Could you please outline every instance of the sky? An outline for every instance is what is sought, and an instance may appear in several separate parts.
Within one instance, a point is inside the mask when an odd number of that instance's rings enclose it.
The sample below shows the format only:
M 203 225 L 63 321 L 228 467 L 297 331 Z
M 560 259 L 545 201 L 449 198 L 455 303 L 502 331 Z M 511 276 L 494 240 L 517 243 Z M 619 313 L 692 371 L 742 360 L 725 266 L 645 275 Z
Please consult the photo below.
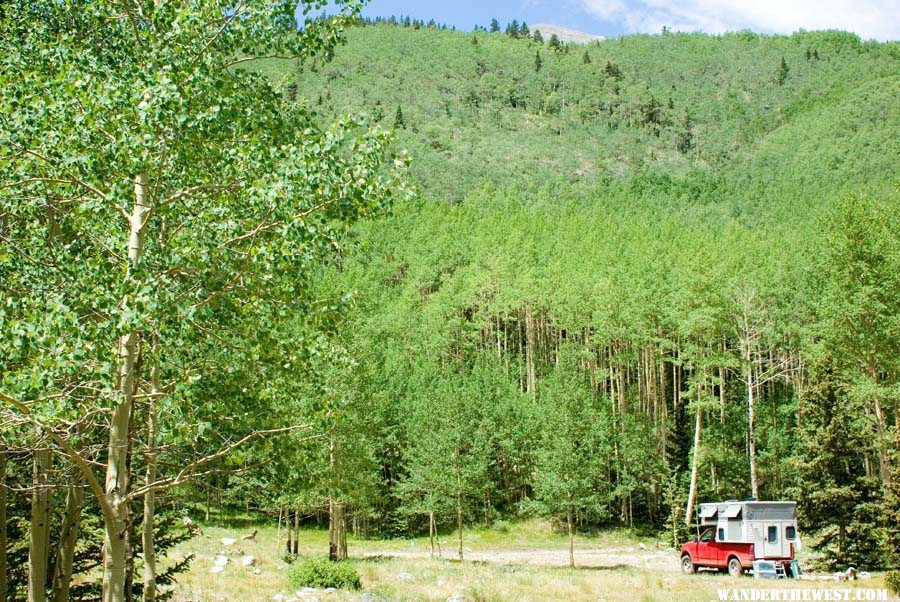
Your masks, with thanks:
M 854 32 L 864 39 L 900 40 L 900 0 L 480 0 L 372 0 L 363 12 L 368 16 L 408 15 L 427 21 L 431 19 L 469 31 L 476 25 L 486 26 L 494 17 L 504 25 L 514 19 L 532 24 L 548 23 L 608 37 L 631 33 L 659 33 L 664 25 L 675 31 L 700 31 L 712 33 L 749 29 L 759 33 L 791 33 L 798 30 L 841 29 Z

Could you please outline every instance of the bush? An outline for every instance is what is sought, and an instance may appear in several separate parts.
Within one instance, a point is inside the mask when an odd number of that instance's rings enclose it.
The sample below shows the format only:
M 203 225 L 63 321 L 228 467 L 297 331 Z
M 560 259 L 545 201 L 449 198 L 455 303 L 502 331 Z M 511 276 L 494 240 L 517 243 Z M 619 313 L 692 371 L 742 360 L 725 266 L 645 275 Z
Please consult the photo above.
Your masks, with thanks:
M 499 519 L 494 521 L 492 525 L 492 529 L 501 533 L 508 533 L 510 529 L 510 523 L 505 520 Z
M 891 592 L 895 594 L 900 595 L 900 570 L 895 570 L 885 573 L 885 583 L 887 587 Z
M 290 571 L 288 580 L 292 587 L 297 588 L 303 587 L 348 589 L 355 590 L 360 589 L 361 585 L 360 575 L 352 565 L 346 562 L 333 562 L 325 558 L 314 558 L 302 562 Z

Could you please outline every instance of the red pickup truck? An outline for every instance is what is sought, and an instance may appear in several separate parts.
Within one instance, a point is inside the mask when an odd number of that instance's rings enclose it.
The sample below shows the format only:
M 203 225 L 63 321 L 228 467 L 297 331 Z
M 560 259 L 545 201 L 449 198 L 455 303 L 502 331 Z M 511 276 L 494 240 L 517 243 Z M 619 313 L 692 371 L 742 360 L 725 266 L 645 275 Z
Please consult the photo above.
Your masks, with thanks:
M 753 543 L 720 542 L 716 540 L 716 528 L 706 528 L 699 537 L 683 545 L 681 549 L 681 566 L 684 573 L 695 573 L 699 567 L 716 568 L 720 570 L 727 570 L 730 575 L 734 577 L 740 576 L 744 570 L 752 568 L 755 557 Z M 787 567 L 793 557 L 793 544 L 789 544 L 790 558 L 766 558 Z

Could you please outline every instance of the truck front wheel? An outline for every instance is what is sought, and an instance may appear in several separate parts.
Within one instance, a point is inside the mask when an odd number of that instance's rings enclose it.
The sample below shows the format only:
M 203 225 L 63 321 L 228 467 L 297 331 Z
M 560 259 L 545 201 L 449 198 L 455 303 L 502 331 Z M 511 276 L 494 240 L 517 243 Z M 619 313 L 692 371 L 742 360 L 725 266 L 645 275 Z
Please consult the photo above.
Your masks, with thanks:
M 739 559 L 735 557 L 731 557 L 728 562 L 728 571 L 729 575 L 733 577 L 737 577 L 741 576 L 743 572 L 743 568 Z
M 689 574 L 696 573 L 696 567 L 692 561 L 689 554 L 684 554 L 681 559 L 681 564 L 682 570 L 685 574 Z

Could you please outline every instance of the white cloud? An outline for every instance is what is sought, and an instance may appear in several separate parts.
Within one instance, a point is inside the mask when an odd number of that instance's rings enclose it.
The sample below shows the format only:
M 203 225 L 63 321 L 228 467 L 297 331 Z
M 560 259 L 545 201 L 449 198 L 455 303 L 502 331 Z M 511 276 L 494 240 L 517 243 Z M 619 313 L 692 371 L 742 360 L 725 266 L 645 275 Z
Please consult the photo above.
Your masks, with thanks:
M 749 29 L 764 33 L 791 33 L 798 30 L 839 29 L 855 32 L 864 39 L 900 40 L 900 0 L 580 0 L 588 13 L 604 21 L 619 24 L 628 32 L 657 33 L 665 26 L 678 31 L 701 31 L 712 33 Z

